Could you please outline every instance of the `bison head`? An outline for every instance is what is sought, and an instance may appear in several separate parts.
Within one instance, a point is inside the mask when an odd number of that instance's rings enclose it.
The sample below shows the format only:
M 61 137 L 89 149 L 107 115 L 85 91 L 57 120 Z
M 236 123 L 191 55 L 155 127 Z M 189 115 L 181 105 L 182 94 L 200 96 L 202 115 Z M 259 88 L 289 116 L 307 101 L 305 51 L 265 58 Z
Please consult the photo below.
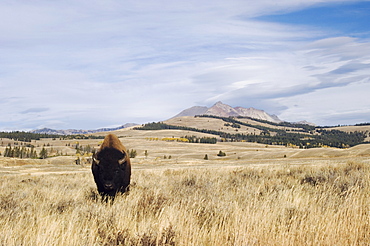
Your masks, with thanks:
M 95 181 L 97 185 L 99 193 L 106 195 L 114 196 L 118 192 L 125 192 L 129 183 L 129 176 L 127 182 L 127 170 L 126 172 L 127 164 L 127 156 L 125 152 L 122 152 L 114 148 L 105 148 L 100 151 L 94 156 L 92 165 L 92 169 Z

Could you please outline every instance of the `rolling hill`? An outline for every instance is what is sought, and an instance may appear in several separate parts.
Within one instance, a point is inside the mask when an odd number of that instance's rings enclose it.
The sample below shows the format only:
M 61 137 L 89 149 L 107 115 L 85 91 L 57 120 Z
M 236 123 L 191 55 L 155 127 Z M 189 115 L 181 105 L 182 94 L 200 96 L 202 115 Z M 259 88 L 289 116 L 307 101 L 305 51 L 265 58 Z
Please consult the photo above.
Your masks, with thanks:
M 348 148 L 362 143 L 366 143 L 370 142 L 370 124 L 363 124 L 352 126 L 328 127 L 321 127 L 305 121 L 294 123 L 287 122 L 280 120 L 277 116 L 268 114 L 265 111 L 252 108 L 232 107 L 221 102 L 217 102 L 211 107 L 195 106 L 184 110 L 174 117 L 162 122 L 152 123 L 148 123 L 141 126 L 136 126 L 134 130 L 145 130 L 149 131 L 166 130 L 182 130 L 188 132 L 189 136 L 194 135 L 204 138 L 204 135 L 200 136 L 200 133 L 205 134 L 209 137 L 215 138 L 219 141 L 230 142 L 247 142 L 271 145 L 290 146 L 301 148 L 332 147 L 341 148 Z M 55 135 L 67 135 L 90 134 L 103 136 L 108 132 L 120 132 L 120 130 L 129 128 L 136 124 L 127 124 L 117 128 L 105 128 L 94 130 L 55 130 L 46 128 L 33 131 L 32 133 Z
M 151 123 L 146 124 L 140 127 L 134 128 L 137 130 L 159 130 L 174 129 L 205 133 L 217 136 L 219 141 L 240 142 L 251 142 L 272 145 L 294 146 L 301 148 L 332 147 L 341 148 L 348 148 L 366 142 L 369 137 L 369 132 L 370 128 L 358 127 L 362 131 L 357 131 L 352 128 L 352 131 L 345 131 L 340 128 L 328 128 L 313 126 L 313 125 L 283 122 L 278 123 L 254 118 L 238 116 L 236 117 L 224 117 L 212 115 L 202 115 L 200 116 L 185 116 L 173 118 L 163 122 Z

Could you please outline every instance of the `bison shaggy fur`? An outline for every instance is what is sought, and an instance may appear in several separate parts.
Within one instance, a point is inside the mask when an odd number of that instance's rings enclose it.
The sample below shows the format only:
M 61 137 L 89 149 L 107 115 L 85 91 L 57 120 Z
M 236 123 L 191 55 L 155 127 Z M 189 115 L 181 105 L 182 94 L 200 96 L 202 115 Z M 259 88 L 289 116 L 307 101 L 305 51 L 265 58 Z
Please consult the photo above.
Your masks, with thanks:
M 126 148 L 122 144 L 118 137 L 112 134 L 108 134 L 105 138 L 100 148 L 93 158 L 92 165 L 92 171 L 97 188 L 99 193 L 103 196 L 107 196 L 114 197 L 118 193 L 122 193 L 127 192 L 130 184 L 131 166 L 130 159 L 127 152 Z

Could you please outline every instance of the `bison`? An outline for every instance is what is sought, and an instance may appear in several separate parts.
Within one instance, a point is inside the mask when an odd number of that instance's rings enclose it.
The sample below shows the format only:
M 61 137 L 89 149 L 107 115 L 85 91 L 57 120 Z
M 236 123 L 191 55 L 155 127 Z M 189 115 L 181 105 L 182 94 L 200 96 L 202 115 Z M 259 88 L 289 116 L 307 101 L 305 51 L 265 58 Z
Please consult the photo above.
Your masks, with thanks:
M 92 163 L 92 173 L 99 193 L 104 197 L 114 197 L 118 193 L 123 193 L 128 191 L 130 182 L 131 170 L 131 165 L 129 157 L 126 149 L 122 144 L 120 140 L 116 136 L 112 134 L 108 134 L 105 138 L 100 148 L 93 158 Z

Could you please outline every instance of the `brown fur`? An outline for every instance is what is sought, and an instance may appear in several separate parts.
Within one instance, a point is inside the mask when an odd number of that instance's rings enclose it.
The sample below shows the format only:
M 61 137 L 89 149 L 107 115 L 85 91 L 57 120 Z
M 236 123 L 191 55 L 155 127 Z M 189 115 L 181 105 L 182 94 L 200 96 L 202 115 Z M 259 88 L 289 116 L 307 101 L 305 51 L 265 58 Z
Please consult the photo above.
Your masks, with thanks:
M 95 155 L 91 166 L 94 179 L 98 189 L 99 193 L 105 196 L 115 196 L 118 192 L 123 193 L 128 191 L 130 182 L 131 170 L 131 165 L 129 156 L 126 149 L 118 138 L 118 137 L 112 134 L 108 134 L 105 138 L 99 150 Z
M 126 149 L 116 135 L 112 134 L 108 134 L 104 139 L 104 140 L 100 148 L 100 151 L 104 149 L 105 148 L 114 148 L 123 152 L 127 155 L 127 151 Z

